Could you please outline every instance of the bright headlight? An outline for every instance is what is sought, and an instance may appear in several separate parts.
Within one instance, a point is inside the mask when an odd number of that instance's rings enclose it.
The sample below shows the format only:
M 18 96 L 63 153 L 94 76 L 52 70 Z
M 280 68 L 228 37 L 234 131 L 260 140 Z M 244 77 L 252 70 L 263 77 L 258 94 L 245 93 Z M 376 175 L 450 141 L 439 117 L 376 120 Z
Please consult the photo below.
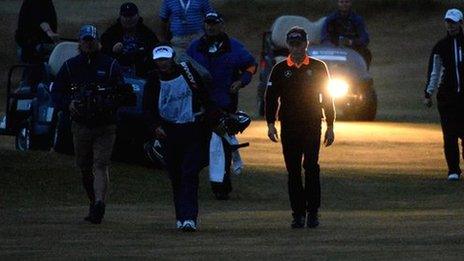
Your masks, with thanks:
M 339 98 L 344 96 L 347 94 L 349 87 L 348 83 L 346 81 L 339 79 L 331 79 L 329 85 L 329 92 L 331 96 L 335 98 Z

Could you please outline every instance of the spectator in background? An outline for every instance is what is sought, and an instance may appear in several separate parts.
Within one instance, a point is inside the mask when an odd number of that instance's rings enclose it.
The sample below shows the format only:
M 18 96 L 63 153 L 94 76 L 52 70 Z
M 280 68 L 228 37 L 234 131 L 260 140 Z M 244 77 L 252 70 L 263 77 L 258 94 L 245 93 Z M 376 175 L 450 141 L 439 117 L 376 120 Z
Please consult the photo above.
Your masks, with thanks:
M 15 34 L 15 40 L 18 46 L 19 55 L 21 62 L 30 64 L 41 65 L 51 50 L 50 45 L 52 45 L 59 40 L 59 35 L 57 32 L 57 17 L 54 5 L 52 0 L 24 0 L 19 13 L 18 22 L 18 27 Z M 24 79 L 28 83 L 33 85 L 39 81 L 40 81 L 42 66 L 37 66 L 36 68 L 32 68 L 25 72 Z
M 134 3 L 128 2 L 121 5 L 119 16 L 116 23 L 106 30 L 101 36 L 102 52 L 118 60 L 124 72 L 130 73 L 135 71 L 136 75 L 143 77 L 150 70 L 151 58 L 151 54 L 154 47 L 159 41 L 154 32 L 144 25 L 143 18 L 139 16 L 139 11 L 137 6 Z
M 337 46 L 345 46 L 355 50 L 362 55 L 366 62 L 369 68 L 372 58 L 372 54 L 368 48 L 369 40 L 369 36 L 363 18 L 352 11 L 352 0 L 338 0 L 338 10 L 327 16 L 321 32 L 321 39 L 322 43 L 331 43 Z
M 173 47 L 185 50 L 188 47 L 192 40 L 196 39 L 202 36 L 204 27 L 203 26 L 203 19 L 206 14 L 213 11 L 208 0 L 163 0 L 160 12 L 162 35 L 164 41 L 170 41 Z
M 160 12 L 162 34 L 161 35 L 163 41 L 170 42 L 176 53 L 176 62 L 190 62 L 201 76 L 204 82 L 207 83 L 212 79 L 208 71 L 185 53 L 187 48 L 193 40 L 201 37 L 204 32 L 204 25 L 203 20 L 206 14 L 213 11 L 208 0 L 163 0 Z

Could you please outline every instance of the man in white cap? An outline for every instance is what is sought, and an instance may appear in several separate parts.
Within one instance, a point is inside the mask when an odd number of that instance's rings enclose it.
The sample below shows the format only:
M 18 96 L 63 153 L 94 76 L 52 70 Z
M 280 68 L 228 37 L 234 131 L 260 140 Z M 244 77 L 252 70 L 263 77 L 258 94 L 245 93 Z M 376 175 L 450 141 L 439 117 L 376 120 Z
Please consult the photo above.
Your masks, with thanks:
M 164 142 L 165 149 L 166 167 L 172 183 L 176 217 L 176 227 L 183 231 L 197 231 L 199 173 L 206 159 L 206 139 L 203 135 L 202 129 L 205 112 L 209 108 L 208 93 L 197 71 L 188 63 L 175 63 L 175 53 L 171 46 L 165 45 L 159 45 L 153 51 L 153 59 L 157 69 L 154 74 L 149 76 L 145 89 L 143 105 L 147 122 L 156 137 Z
M 461 175 L 460 162 L 460 157 L 458 140 L 464 138 L 464 61 L 463 63 L 464 36 L 462 28 L 463 19 L 463 15 L 461 11 L 457 9 L 451 9 L 446 12 L 444 19 L 447 35 L 434 46 L 429 62 L 428 78 L 425 90 L 424 104 L 428 107 L 432 107 L 432 97 L 437 88 L 437 105 L 440 116 L 441 124 L 443 133 L 445 157 L 448 165 L 448 181 L 458 181 Z

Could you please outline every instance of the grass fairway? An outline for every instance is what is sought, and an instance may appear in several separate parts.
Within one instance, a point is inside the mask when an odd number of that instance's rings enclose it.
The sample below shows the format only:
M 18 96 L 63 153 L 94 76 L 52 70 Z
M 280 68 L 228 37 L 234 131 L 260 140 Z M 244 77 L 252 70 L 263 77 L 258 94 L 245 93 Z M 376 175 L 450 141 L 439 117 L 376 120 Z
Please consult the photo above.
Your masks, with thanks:
M 336 141 L 332 148 L 321 148 L 322 192 L 321 226 L 314 230 L 291 230 L 285 171 L 280 145 L 267 141 L 264 122 L 255 121 L 241 139 L 252 144 L 241 153 L 248 167 L 242 176 L 234 177 L 234 191 L 229 202 L 213 201 L 205 171 L 201 176 L 200 195 L 200 231 L 191 235 L 175 232 L 170 184 L 164 172 L 117 163 L 113 165 L 109 202 L 104 223 L 97 227 L 81 221 L 87 210 L 86 199 L 71 157 L 42 152 L 19 153 L 13 150 L 12 139 L 0 136 L 0 260 L 47 259 L 82 259 L 109 260 L 130 258 L 164 260 L 184 259 L 189 260 L 277 260 L 288 259 L 419 260 L 464 259 L 464 206 L 462 202 L 464 191 L 462 182 L 450 183 L 445 180 L 445 163 L 443 159 L 441 133 L 438 125 L 423 122 L 438 122 L 436 110 L 426 111 L 421 105 L 428 57 L 434 43 L 444 35 L 442 15 L 449 6 L 463 7 L 462 1 L 402 0 L 356 0 L 355 6 L 365 16 L 371 38 L 370 47 L 374 56 L 371 70 L 379 100 L 378 120 L 391 122 L 362 123 L 356 122 L 336 122 Z M 335 1 L 273 0 L 212 0 L 213 5 L 225 16 L 228 34 L 241 40 L 258 59 L 261 46 L 261 33 L 269 28 L 276 17 L 286 14 L 302 15 L 314 20 L 328 13 Z M 121 1 L 55 0 L 62 36 L 73 37 L 82 23 L 95 23 L 101 32 L 114 21 Z M 17 62 L 13 37 L 21 0 L 2 0 L 0 6 L 0 31 L 4 37 L 0 38 L 0 112 L 4 110 L 4 103 L 7 68 Z M 148 26 L 159 31 L 157 14 L 160 1 L 136 1 Z M 253 82 L 240 93 L 240 107 L 254 116 L 257 79 L 256 75 Z M 398 121 L 422 123 L 393 123 Z
M 79 185 L 79 179 L 72 167 L 72 158 L 54 154 L 38 152 L 25 154 L 4 150 L 1 156 L 3 164 L 1 191 L 0 258 L 36 257 L 41 258 L 85 258 L 108 259 L 130 257 L 165 259 L 211 260 L 224 259 L 339 259 L 461 259 L 464 248 L 464 209 L 461 201 L 464 196 L 463 182 L 449 183 L 445 180 L 440 131 L 435 125 L 384 123 L 337 123 L 336 128 L 336 142 L 333 147 L 321 149 L 323 200 L 320 228 L 313 230 L 293 230 L 289 228 L 290 214 L 286 188 L 286 178 L 279 144 L 270 143 L 264 138 L 265 122 L 255 122 L 242 138 L 252 143 L 251 147 L 243 150 L 243 156 L 248 165 L 244 174 L 234 179 L 235 189 L 230 202 L 217 202 L 212 199 L 205 172 L 202 176 L 200 194 L 200 232 L 186 235 L 173 229 L 173 212 L 169 182 L 163 172 L 119 164 L 114 164 L 110 199 L 104 224 L 97 226 L 87 224 L 80 220 L 86 212 L 84 194 Z M 17 162 L 28 162 L 26 166 Z

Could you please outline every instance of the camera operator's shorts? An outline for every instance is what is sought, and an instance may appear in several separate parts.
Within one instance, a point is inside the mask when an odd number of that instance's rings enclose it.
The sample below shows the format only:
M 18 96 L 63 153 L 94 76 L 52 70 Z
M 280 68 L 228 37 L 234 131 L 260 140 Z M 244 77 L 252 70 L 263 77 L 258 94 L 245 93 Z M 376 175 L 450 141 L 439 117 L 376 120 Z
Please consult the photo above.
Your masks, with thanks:
M 116 125 L 109 125 L 90 128 L 72 121 L 72 128 L 74 147 L 77 166 L 83 171 L 92 171 L 92 169 L 100 169 L 108 167 L 110 166 L 112 152 L 116 136 Z

